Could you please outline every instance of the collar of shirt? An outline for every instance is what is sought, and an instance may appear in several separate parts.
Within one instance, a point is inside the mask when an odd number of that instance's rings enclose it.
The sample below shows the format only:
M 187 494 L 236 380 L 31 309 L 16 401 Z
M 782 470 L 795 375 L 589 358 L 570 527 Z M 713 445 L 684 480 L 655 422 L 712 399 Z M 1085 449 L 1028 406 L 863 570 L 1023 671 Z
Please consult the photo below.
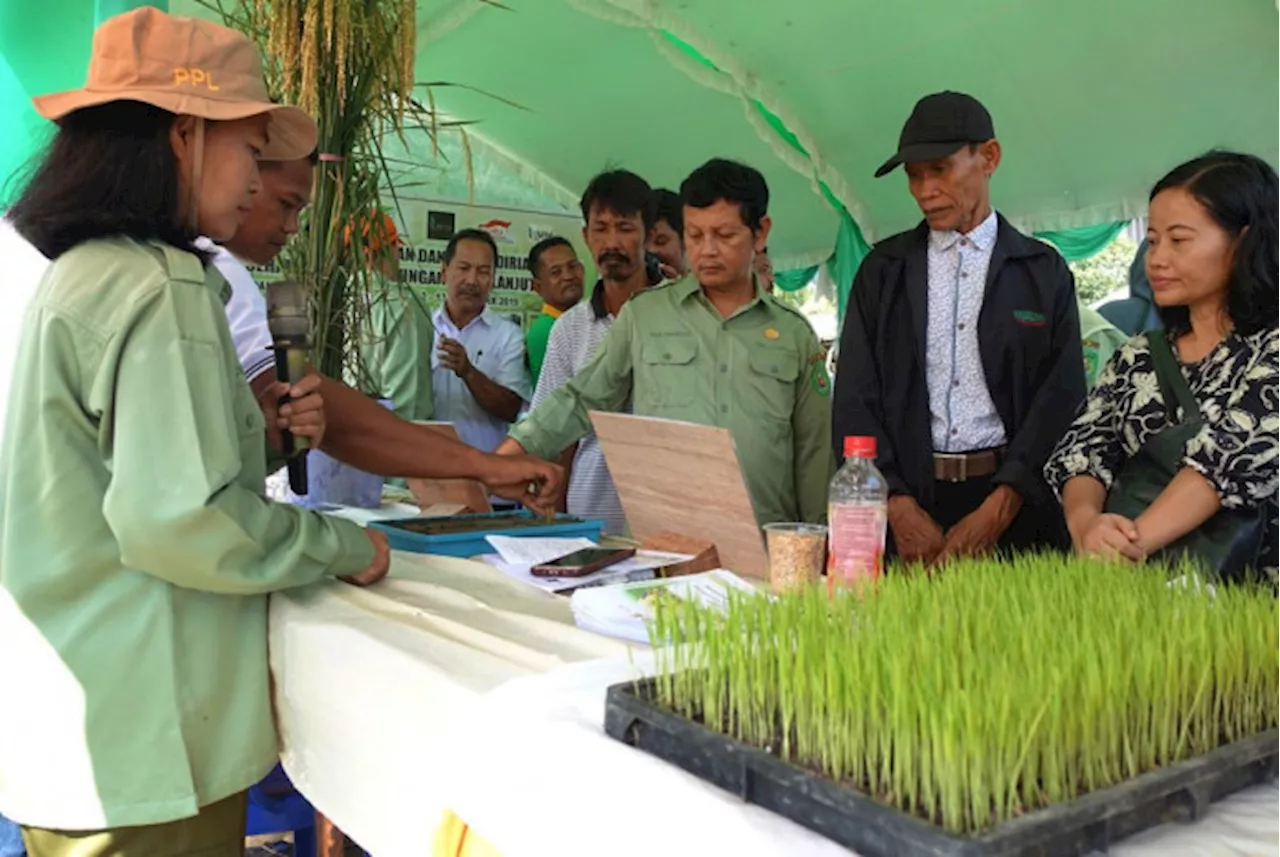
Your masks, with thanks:
M 682 303 L 697 295 L 703 294 L 702 286 L 695 276 L 689 275 L 684 278 L 676 281 L 667 287 L 673 290 L 678 302 Z
M 949 251 L 964 237 L 980 251 L 986 252 L 993 248 L 998 231 L 998 218 L 994 208 L 983 222 L 966 234 L 962 234 L 953 230 L 947 231 L 930 231 L 929 236 L 930 245 L 936 251 Z
M 610 316 L 605 300 L 605 290 L 602 279 L 596 281 L 590 300 L 590 305 L 594 316 L 596 320 L 602 320 Z
M 562 316 L 564 311 L 553 306 L 545 302 L 544 303 L 541 309 L 541 314 L 557 319 Z
M 197 248 L 213 254 L 231 259 L 244 270 L 246 275 L 252 278 L 252 274 L 248 271 L 249 265 L 255 264 L 240 257 L 224 245 L 219 244 L 204 236 L 198 236 L 193 243 Z
M 1099 312 L 1077 299 L 1077 305 L 1082 337 L 1087 338 L 1096 334 L 1114 329 L 1119 333 L 1118 329 Z
M 610 312 L 606 303 L 605 292 L 605 288 L 602 280 L 597 280 L 592 292 L 590 299 L 590 305 L 593 316 L 596 321 L 602 321 L 613 317 Z M 681 301 L 688 295 L 680 296 Z M 648 288 L 658 288 L 658 286 L 652 286 Z
M 433 314 L 433 321 L 437 332 L 442 332 L 455 338 L 474 326 L 481 325 L 487 328 L 493 325 L 494 317 L 490 308 L 486 306 L 479 316 L 474 319 L 463 328 L 459 329 L 454 323 L 448 313 L 446 305 L 442 303 Z
M 690 274 L 668 287 L 675 289 L 675 296 L 678 303 L 684 303 L 692 298 L 700 298 L 705 307 L 719 315 L 719 314 L 694 275 Z M 727 321 L 742 315 L 758 307 L 767 308 L 764 292 L 756 275 L 752 273 L 752 278 L 755 289 L 755 295 L 750 301 L 740 307 L 728 318 L 722 320 Z

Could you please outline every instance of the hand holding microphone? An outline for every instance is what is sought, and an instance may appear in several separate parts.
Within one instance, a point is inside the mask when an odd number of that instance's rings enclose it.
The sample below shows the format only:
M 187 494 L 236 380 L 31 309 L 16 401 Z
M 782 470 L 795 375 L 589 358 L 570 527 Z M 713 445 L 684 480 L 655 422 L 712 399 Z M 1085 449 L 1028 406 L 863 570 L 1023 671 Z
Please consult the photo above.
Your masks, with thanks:
M 319 390 L 322 380 L 317 373 L 311 372 L 292 385 L 284 382 L 278 382 L 270 387 L 264 398 L 270 398 L 269 404 L 275 416 L 270 429 L 270 439 L 276 448 L 280 448 L 282 432 L 290 432 L 296 440 L 301 437 L 307 440 L 309 448 L 314 449 L 322 446 L 326 424 L 324 401 Z M 277 405 L 280 400 L 287 400 L 287 404 Z
M 310 355 L 310 327 L 305 294 L 300 284 L 290 280 L 282 280 L 267 284 L 266 291 L 268 325 L 272 338 L 276 361 L 277 380 L 284 385 L 279 403 L 282 419 L 289 420 L 298 408 L 294 406 L 293 397 L 306 378 Z M 286 429 L 281 430 L 281 450 L 286 459 L 290 486 L 296 495 L 306 495 L 308 491 L 306 460 L 309 438 Z M 318 386 L 320 380 L 316 376 L 314 384 Z M 300 408 L 304 398 L 295 404 Z

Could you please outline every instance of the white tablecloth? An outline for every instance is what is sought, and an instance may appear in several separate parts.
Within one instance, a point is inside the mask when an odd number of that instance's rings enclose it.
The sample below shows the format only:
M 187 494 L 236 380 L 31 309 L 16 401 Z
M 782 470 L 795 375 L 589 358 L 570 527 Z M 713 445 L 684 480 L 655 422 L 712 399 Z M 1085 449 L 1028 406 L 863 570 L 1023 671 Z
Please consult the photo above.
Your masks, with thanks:
M 476 698 L 508 681 L 586 659 L 627 656 L 625 646 L 574 628 L 566 600 L 516 583 L 489 566 L 460 560 L 392 552 L 392 577 L 367 591 L 336 582 L 272 597 L 270 647 L 283 763 L 293 782 L 321 812 L 378 857 L 426 853 L 448 798 L 439 770 L 440 747 Z
M 285 767 L 295 784 L 320 810 L 376 857 L 418 857 L 429 854 L 432 837 L 446 807 L 453 810 L 508 857 L 670 857 L 732 854 L 736 857 L 847 857 L 849 852 L 767 811 L 748 805 L 684 772 L 607 738 L 602 731 L 604 688 L 645 672 L 648 654 L 574 628 L 566 600 L 531 590 L 478 563 L 395 553 L 392 579 L 369 591 L 336 584 L 273 597 L 271 643 Z M 1116 857 L 1275 855 L 1280 831 L 1275 784 L 1250 790 L 1217 804 L 1200 823 L 1152 830 L 1111 849 Z

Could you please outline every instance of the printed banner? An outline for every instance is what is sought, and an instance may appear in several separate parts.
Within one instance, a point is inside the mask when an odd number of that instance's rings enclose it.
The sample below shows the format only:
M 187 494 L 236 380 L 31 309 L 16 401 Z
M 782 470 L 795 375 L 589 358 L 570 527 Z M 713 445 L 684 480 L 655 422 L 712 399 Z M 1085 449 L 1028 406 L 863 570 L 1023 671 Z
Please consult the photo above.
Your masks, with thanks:
M 401 281 L 419 289 L 433 309 L 443 303 L 446 292 L 442 277 L 443 255 L 449 239 L 455 232 L 465 228 L 477 228 L 488 231 L 499 248 L 490 307 L 525 328 L 540 312 L 543 302 L 532 289 L 532 277 L 527 268 L 528 251 L 540 240 L 556 234 L 573 242 L 582 263 L 590 270 L 594 269 L 581 237 L 582 225 L 579 216 L 467 205 L 457 202 L 400 197 L 400 213 L 405 221 L 402 237 L 407 243 L 401 254 Z
M 572 242 L 586 270 L 586 288 L 588 293 L 595 279 L 594 266 L 582 240 L 582 224 L 579 216 L 470 205 L 461 202 L 400 197 L 400 212 L 391 212 L 404 245 L 401 251 L 400 280 L 420 292 L 433 310 L 443 304 L 446 289 L 442 278 L 443 256 L 449 239 L 456 231 L 466 228 L 480 228 L 492 235 L 499 250 L 490 305 L 495 311 L 525 328 L 541 312 L 542 300 L 532 289 L 532 277 L 526 266 L 528 252 L 539 240 L 557 234 Z M 250 268 L 258 283 L 266 283 L 278 276 L 278 271 L 272 266 L 267 268 Z

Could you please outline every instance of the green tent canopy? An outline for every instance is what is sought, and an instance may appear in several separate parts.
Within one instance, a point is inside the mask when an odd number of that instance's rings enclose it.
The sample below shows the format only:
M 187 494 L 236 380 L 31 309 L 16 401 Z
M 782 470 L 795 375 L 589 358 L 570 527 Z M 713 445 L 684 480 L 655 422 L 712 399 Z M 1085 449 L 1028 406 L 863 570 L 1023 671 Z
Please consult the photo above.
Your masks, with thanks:
M 42 0 L 37 4 L 27 0 L 0 0 L 0 207 L 15 194 L 32 158 L 49 139 L 51 127 L 30 105 L 31 96 L 83 86 L 94 27 L 103 19 L 146 4 L 168 10 L 168 0 Z
M 1214 146 L 1236 147 L 1277 159 L 1277 4 L 1260 0 L 1218 5 L 1180 0 L 1025 0 L 1021 2 L 908 0 L 850 3 L 829 0 L 755 5 L 735 0 L 504 0 L 503 5 L 464 0 L 420 0 L 420 80 L 453 81 L 473 87 L 438 90 L 437 103 L 456 117 L 478 120 L 477 132 L 518 157 L 528 169 L 576 192 L 598 170 L 615 163 L 636 170 L 656 185 L 675 186 L 695 165 L 716 154 L 740 158 L 762 169 L 770 181 L 776 233 L 770 244 L 777 268 L 802 268 L 830 257 L 846 209 L 869 241 L 909 227 L 919 218 L 900 172 L 876 181 L 874 168 L 896 148 L 897 132 L 918 96 L 945 88 L 969 91 L 990 107 L 1006 154 L 993 191 L 1000 210 L 1030 232 L 1126 221 L 1145 212 L 1146 189 L 1170 166 Z M 490 92 L 524 106 L 518 110 L 474 90 Z
M 568 211 L 593 173 L 614 165 L 635 170 L 656 186 L 676 187 L 690 170 L 714 155 L 741 159 L 763 170 L 770 184 L 775 231 L 769 243 L 777 270 L 803 271 L 824 263 L 844 288 L 869 242 L 914 225 L 918 216 L 901 173 L 873 180 L 874 168 L 894 150 L 899 129 L 917 97 L 946 87 L 970 92 L 988 104 L 1005 156 L 994 184 L 995 203 L 1015 224 L 1082 252 L 1144 210 L 1147 189 L 1167 168 L 1212 146 L 1234 147 L 1277 159 L 1277 5 L 1267 0 L 1212 4 L 1191 0 L 949 0 L 872 0 L 858 4 L 828 0 L 758 5 L 730 0 L 419 0 L 419 80 L 462 84 L 436 88 L 435 103 L 453 117 L 474 121 L 470 149 L 489 166 L 477 172 L 475 199 L 487 203 L 516 194 L 525 203 Z M 29 59 L 38 43 L 46 78 L 81 78 L 88 40 L 83 26 L 105 7 L 136 5 L 126 0 L 47 0 L 33 16 L 24 0 L 0 0 L 0 90 L 5 124 L 0 169 L 13 168 L 15 146 L 28 145 L 40 126 L 15 102 L 40 89 Z M 459 159 L 422 168 L 431 184 L 458 186 Z M 194 0 L 171 0 L 174 13 L 212 14 Z M 424 139 L 409 155 L 431 161 Z M 56 20 L 62 35 L 36 32 Z

